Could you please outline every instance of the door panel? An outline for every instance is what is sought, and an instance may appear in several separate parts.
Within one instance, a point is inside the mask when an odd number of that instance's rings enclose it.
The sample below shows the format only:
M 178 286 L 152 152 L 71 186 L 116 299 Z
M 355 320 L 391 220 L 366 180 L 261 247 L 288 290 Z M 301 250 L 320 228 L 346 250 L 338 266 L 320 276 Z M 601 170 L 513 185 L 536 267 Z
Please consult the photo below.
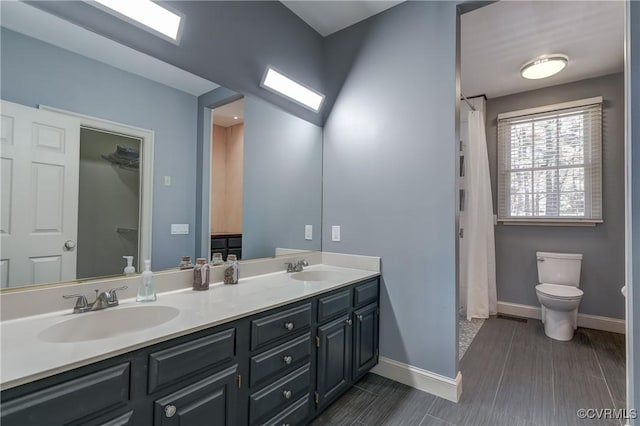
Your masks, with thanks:
M 76 250 L 65 248 L 65 242 L 77 240 L 79 149 L 80 121 L 76 118 L 2 101 L 2 120 L 0 162 L 2 182 L 0 233 L 3 265 L 2 287 L 76 279 Z
M 332 322 L 318 328 L 318 336 L 320 340 L 320 345 L 318 349 L 317 382 L 319 405 L 321 405 L 327 400 L 340 393 L 349 386 L 351 373 L 352 339 L 352 333 L 351 320 L 349 315 L 345 315 Z
M 366 374 L 377 363 L 378 347 L 378 307 L 376 302 L 354 312 L 354 353 L 353 380 L 355 381 Z

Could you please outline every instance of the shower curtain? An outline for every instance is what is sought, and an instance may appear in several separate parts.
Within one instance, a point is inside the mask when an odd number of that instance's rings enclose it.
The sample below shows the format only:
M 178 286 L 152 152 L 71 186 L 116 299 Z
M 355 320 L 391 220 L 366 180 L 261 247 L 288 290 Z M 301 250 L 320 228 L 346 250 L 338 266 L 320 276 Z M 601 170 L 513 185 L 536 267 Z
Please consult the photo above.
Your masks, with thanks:
M 466 182 L 465 199 L 465 215 L 464 231 L 462 242 L 465 246 L 466 258 L 465 264 L 461 265 L 465 269 L 467 298 L 466 302 L 467 310 L 467 319 L 476 318 L 486 318 L 497 313 L 497 306 L 495 260 L 495 247 L 492 197 L 484 119 L 484 113 L 480 111 L 470 111 L 468 115 L 468 146 L 465 161 L 466 165 L 465 178 Z

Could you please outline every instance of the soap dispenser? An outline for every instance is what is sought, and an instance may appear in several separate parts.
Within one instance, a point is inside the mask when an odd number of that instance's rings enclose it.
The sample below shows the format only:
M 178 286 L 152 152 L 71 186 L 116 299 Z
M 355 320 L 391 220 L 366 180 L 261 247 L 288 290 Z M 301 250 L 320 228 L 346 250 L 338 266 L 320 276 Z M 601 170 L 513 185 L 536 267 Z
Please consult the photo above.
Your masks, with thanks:
M 135 273 L 136 272 L 134 267 L 133 264 L 134 257 L 132 256 L 123 256 L 123 258 L 127 260 L 127 265 L 124 269 L 124 274 L 126 275 L 130 275 Z
M 148 259 L 144 261 L 144 271 L 141 276 L 142 282 L 139 288 L 136 300 L 139 302 L 152 302 L 157 300 L 157 296 L 155 290 L 153 282 L 153 277 L 152 273 L 150 269 L 150 260 Z

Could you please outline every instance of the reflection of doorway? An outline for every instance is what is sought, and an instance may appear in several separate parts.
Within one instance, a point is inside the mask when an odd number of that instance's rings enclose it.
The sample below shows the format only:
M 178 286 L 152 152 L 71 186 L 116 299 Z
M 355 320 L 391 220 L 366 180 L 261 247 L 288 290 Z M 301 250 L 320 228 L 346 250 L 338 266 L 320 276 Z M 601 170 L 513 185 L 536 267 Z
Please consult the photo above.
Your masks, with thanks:
M 211 243 L 211 253 L 220 252 L 225 260 L 228 254 L 235 254 L 241 259 L 243 183 L 243 145 L 244 121 L 243 117 L 244 107 L 243 98 L 212 110 L 211 188 L 210 217 Z
M 138 262 L 138 236 L 140 165 L 140 139 L 82 127 L 80 133 L 80 145 L 78 229 L 77 279 L 118 274 L 122 272 L 124 263 L 122 255 L 132 255 Z

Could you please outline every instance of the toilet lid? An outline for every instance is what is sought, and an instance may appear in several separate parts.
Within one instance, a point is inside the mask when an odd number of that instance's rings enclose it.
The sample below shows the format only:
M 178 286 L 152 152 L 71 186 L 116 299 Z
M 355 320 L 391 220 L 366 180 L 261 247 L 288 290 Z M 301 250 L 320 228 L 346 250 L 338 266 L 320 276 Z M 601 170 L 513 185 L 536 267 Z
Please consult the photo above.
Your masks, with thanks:
M 566 285 L 550 284 L 544 283 L 536 286 L 536 290 L 549 296 L 558 298 L 567 299 L 573 299 L 581 297 L 584 294 L 583 291 L 578 288 L 573 286 Z

